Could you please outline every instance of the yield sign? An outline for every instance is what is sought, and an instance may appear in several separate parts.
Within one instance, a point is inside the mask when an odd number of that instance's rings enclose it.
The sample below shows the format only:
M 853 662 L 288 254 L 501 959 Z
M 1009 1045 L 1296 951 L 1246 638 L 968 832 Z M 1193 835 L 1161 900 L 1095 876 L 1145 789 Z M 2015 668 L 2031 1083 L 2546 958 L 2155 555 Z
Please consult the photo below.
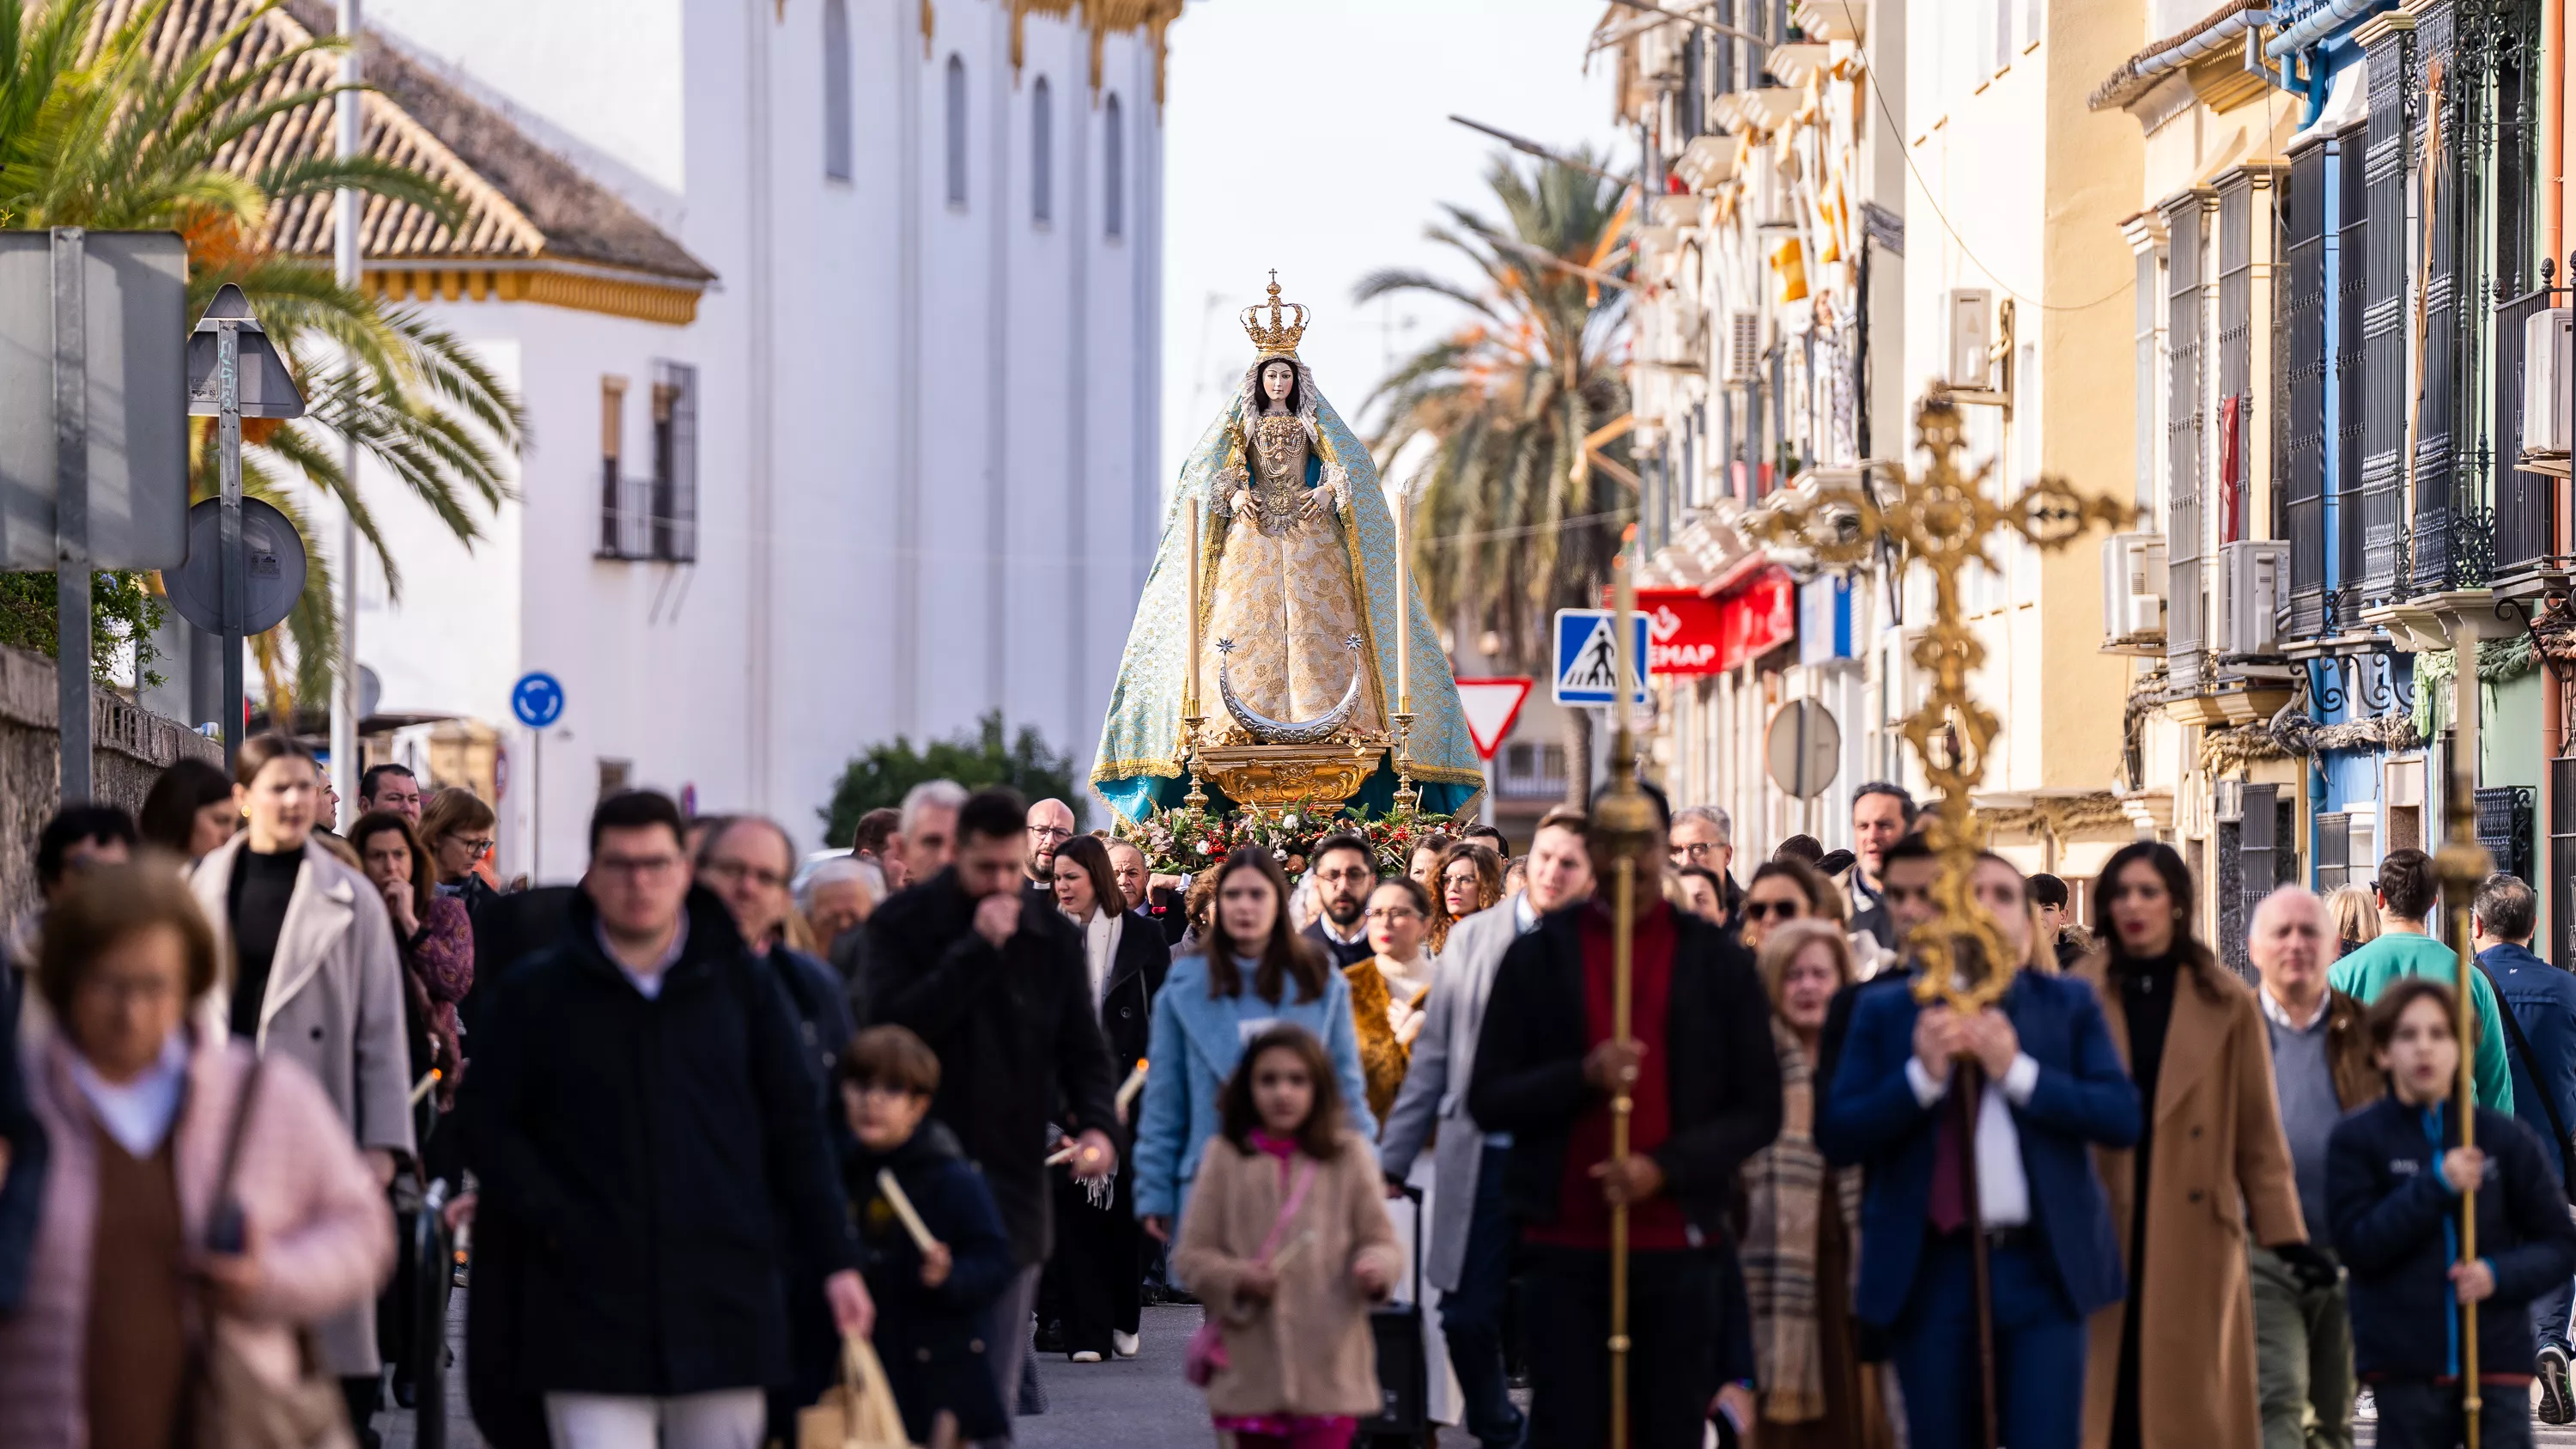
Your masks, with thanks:
M 1534 682 L 1528 677 L 1495 677 L 1455 681 L 1470 739 L 1480 759 L 1491 760 L 1510 732 Z

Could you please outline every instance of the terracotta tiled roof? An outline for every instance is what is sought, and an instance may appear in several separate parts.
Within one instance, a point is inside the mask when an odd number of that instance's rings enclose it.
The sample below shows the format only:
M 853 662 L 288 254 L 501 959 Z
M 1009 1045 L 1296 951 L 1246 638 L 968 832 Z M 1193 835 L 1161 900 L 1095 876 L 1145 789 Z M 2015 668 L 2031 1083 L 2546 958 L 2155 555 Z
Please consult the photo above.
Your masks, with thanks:
M 383 266 L 488 268 L 563 263 L 635 274 L 646 283 L 697 290 L 715 275 L 627 202 L 527 136 L 500 114 L 369 33 L 361 39 L 365 83 L 374 88 L 361 97 L 365 147 L 376 157 L 414 168 L 443 182 L 461 199 L 463 214 L 453 228 L 420 207 L 379 197 L 365 198 L 361 237 L 369 271 Z M 329 155 L 336 144 L 335 104 L 325 100 L 276 117 L 219 158 L 229 168 L 252 174 L 295 157 Z M 257 9 L 257 0 L 172 0 L 154 24 L 150 43 L 156 54 L 172 60 L 204 44 Z M 251 67 L 332 28 L 331 14 L 319 0 L 292 0 L 260 17 L 229 60 L 234 67 Z M 328 256 L 334 236 L 334 200 L 323 196 L 286 202 L 272 212 L 270 243 L 282 251 Z M 337 58 L 316 55 L 270 81 L 270 95 L 336 82 Z M 109 0 L 102 8 L 102 26 L 122 24 L 148 0 Z

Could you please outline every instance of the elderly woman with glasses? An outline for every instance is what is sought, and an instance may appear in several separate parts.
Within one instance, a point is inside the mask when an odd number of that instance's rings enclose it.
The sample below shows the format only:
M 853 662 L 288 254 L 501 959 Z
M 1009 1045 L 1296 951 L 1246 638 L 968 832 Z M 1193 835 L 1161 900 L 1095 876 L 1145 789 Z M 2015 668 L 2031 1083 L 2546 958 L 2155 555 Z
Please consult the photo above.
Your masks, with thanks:
M 497 818 L 492 808 L 465 788 L 451 787 L 438 791 L 424 808 L 416 831 L 433 868 L 439 895 L 463 900 L 470 915 L 479 917 L 485 905 L 499 895 L 477 869 L 494 848 Z

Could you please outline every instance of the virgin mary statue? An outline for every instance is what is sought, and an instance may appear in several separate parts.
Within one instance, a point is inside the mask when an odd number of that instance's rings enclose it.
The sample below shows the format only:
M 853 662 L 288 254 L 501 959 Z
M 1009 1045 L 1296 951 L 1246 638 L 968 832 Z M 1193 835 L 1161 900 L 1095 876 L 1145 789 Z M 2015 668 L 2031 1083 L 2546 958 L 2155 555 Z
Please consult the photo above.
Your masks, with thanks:
M 1410 771 L 1425 810 L 1452 813 L 1472 799 L 1483 780 L 1436 628 L 1419 596 L 1398 599 L 1397 533 L 1373 460 L 1325 398 L 1295 351 L 1307 319 L 1304 307 L 1283 303 L 1274 277 L 1266 303 L 1242 314 L 1257 353 L 1238 390 L 1186 458 L 1124 653 L 1091 781 L 1127 820 L 1179 803 L 1185 791 L 1181 720 L 1189 662 L 1189 571 L 1203 580 L 1199 697 L 1206 744 L 1278 737 L 1301 726 L 1340 717 L 1342 730 L 1378 734 L 1397 709 L 1399 630 L 1409 635 Z M 1383 811 L 1397 787 L 1392 760 L 1383 760 L 1350 803 Z M 1201 518 L 1199 557 L 1188 556 L 1192 512 Z

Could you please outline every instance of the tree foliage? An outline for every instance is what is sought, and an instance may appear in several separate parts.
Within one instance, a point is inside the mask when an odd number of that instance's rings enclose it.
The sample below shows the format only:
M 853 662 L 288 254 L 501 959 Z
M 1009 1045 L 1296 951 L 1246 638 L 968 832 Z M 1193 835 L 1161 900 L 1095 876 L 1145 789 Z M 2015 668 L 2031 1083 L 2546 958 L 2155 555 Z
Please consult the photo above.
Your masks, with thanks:
M 1502 221 L 1450 204 L 1426 235 L 1473 268 L 1473 285 L 1408 268 L 1381 270 L 1361 280 L 1357 302 L 1405 292 L 1438 296 L 1468 308 L 1468 324 L 1401 362 L 1362 405 L 1378 413 L 1371 449 L 1389 461 L 1418 437 L 1432 444 L 1423 467 L 1401 483 L 1415 497 L 1414 564 L 1436 617 L 1500 635 L 1503 657 L 1525 671 L 1546 664 L 1552 611 L 1597 600 L 1623 531 L 1636 512 L 1635 491 L 1586 458 L 1585 439 L 1631 410 L 1618 353 L 1625 343 L 1628 292 L 1582 275 L 1626 276 L 1629 212 L 1619 184 L 1557 161 L 1525 167 L 1499 157 L 1486 178 Z M 1624 437 L 1599 449 L 1620 470 L 1630 464 Z
M 819 811 L 828 845 L 848 846 L 861 816 L 875 808 L 899 806 L 906 793 L 918 784 L 945 778 L 972 790 L 1007 784 L 1032 801 L 1052 797 L 1069 802 L 1079 829 L 1086 815 L 1086 799 L 1076 787 L 1071 756 L 1050 751 L 1035 726 L 1024 726 L 1006 746 L 1003 715 L 998 709 L 983 716 L 977 729 L 916 748 L 906 736 L 875 745 L 848 762 L 826 807 Z
M 139 687 L 155 687 L 164 681 L 150 666 L 157 656 L 151 640 L 166 616 L 166 602 L 147 588 L 142 576 L 131 572 L 97 572 L 92 578 L 92 675 L 101 686 L 121 683 L 115 666 L 122 660 L 131 659 L 133 682 Z M 59 643 L 56 579 L 52 574 L 0 573 L 0 642 L 49 656 L 57 656 Z
M 376 158 L 286 154 L 253 174 L 228 165 L 268 130 L 339 93 L 339 85 L 306 83 L 315 60 L 346 49 L 344 38 L 322 35 L 260 55 L 251 40 L 276 4 L 260 5 L 213 35 L 172 33 L 165 0 L 141 5 L 115 26 L 101 24 L 99 0 L 0 3 L 0 226 L 178 230 L 189 246 L 191 316 L 226 282 L 239 284 L 306 395 L 304 420 L 245 423 L 244 492 L 278 506 L 303 534 L 309 563 L 304 594 L 285 623 L 251 643 L 276 715 L 327 693 L 337 657 L 336 559 L 317 548 L 309 500 L 328 495 L 347 511 L 397 597 L 402 575 L 366 498 L 341 465 L 338 441 L 344 435 L 469 546 L 482 536 L 480 519 L 510 496 L 506 461 L 522 444 L 526 423 L 519 398 L 457 339 L 411 310 L 338 284 L 328 266 L 267 247 L 269 216 L 281 203 L 325 198 L 344 188 L 421 207 L 452 223 L 462 216 L 456 198 L 437 180 L 409 166 Z M 191 500 L 212 497 L 218 487 L 210 418 L 192 423 Z

